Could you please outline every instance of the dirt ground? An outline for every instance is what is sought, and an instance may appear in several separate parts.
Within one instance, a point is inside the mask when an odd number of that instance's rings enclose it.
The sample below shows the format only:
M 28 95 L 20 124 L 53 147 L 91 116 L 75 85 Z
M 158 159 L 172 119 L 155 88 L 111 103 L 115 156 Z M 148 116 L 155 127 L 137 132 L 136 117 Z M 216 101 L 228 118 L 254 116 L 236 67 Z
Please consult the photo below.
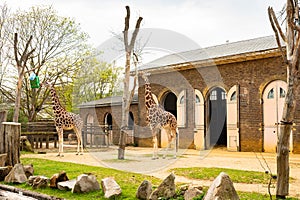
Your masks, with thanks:
M 127 171 L 141 173 L 154 176 L 163 179 L 172 172 L 172 168 L 185 167 L 215 167 L 258 171 L 263 172 L 270 169 L 273 174 L 276 174 L 276 153 L 270 153 L 238 152 L 229 152 L 225 149 L 220 148 L 209 150 L 200 151 L 188 149 L 182 149 L 178 152 L 176 160 L 170 156 L 165 159 L 160 158 L 156 160 L 151 159 L 152 153 L 152 149 L 148 148 L 126 147 L 125 160 L 121 161 L 117 159 L 118 152 L 117 147 L 94 149 L 86 149 L 85 155 L 75 155 L 76 146 L 66 145 L 64 157 L 56 157 L 57 152 L 43 150 L 47 154 L 26 154 L 21 157 L 26 157 L 43 158 L 52 160 L 85 164 L 89 165 L 107 167 Z M 300 199 L 300 154 L 290 154 L 290 176 L 295 179 L 290 184 L 290 196 L 296 197 Z M 257 192 L 265 194 L 268 194 L 267 184 L 249 184 L 233 183 L 237 191 Z M 192 180 L 182 177 L 176 176 L 176 182 L 192 184 L 205 186 L 209 186 L 213 180 L 206 181 Z M 272 190 L 272 194 L 275 194 L 275 189 L 273 186 Z M 163 151 L 159 152 L 162 156 Z

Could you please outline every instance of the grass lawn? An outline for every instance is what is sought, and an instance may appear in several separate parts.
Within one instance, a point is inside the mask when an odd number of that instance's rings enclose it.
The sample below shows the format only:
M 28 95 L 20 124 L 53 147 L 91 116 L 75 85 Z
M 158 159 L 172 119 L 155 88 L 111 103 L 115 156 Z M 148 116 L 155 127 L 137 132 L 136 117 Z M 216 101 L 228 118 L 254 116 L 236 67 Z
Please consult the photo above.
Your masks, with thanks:
M 227 173 L 233 182 L 238 183 L 259 184 L 264 183 L 262 184 L 266 184 L 269 182 L 270 176 L 269 174 L 266 174 L 262 172 L 251 171 L 239 170 L 223 168 L 207 168 L 194 167 L 190 168 L 176 168 L 169 171 L 175 171 L 173 172 L 177 175 L 182 176 L 192 179 L 209 180 L 213 180 L 222 172 L 223 172 Z
M 49 161 L 51 160 L 42 159 L 22 158 L 21 160 L 23 164 L 33 164 L 35 172 L 33 173 L 36 175 L 42 175 L 46 176 L 50 178 L 54 174 L 64 170 L 67 172 L 69 179 L 75 179 L 79 175 L 83 173 L 93 173 L 97 178 L 100 184 L 102 178 L 109 177 L 113 177 L 122 188 L 122 195 L 115 199 L 129 199 L 127 200 L 135 199 L 136 190 L 143 180 L 147 180 L 151 181 L 153 186 L 158 186 L 161 182 L 161 180 L 157 178 L 140 174 L 133 173 L 100 167 L 90 166 L 65 162 Z M 69 191 L 61 191 L 57 189 L 45 188 L 47 189 L 40 189 L 34 190 L 37 192 L 71 200 L 81 200 L 100 199 L 98 200 L 104 199 L 102 191 L 98 191 L 84 194 L 74 194 Z M 262 200 L 267 200 L 269 199 L 268 195 L 264 195 L 256 193 L 238 192 L 241 199 Z M 14 186 L 32 191 L 31 187 L 24 184 L 15 185 Z M 175 174 L 179 175 L 176 171 Z M 183 199 L 182 197 L 177 199 Z M 205 192 L 207 189 L 205 187 Z

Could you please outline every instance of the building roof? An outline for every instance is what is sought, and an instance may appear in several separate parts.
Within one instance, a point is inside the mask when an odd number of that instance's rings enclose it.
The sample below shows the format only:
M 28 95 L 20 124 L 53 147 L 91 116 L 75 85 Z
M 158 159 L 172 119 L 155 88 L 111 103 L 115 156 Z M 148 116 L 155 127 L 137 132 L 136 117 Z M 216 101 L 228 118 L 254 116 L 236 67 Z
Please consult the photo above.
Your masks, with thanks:
M 114 106 L 118 105 L 122 105 L 122 96 L 110 96 L 112 97 L 107 97 L 97 100 L 84 103 L 80 104 L 79 107 L 80 108 L 98 107 Z M 132 104 L 137 104 L 138 102 L 138 96 L 139 95 L 135 94 L 131 103 Z
M 257 59 L 261 57 L 269 56 L 278 55 L 278 46 L 276 40 L 274 36 L 266 36 L 252 39 L 229 43 L 203 48 L 168 55 L 164 56 L 146 64 L 141 66 L 138 70 L 154 71 L 158 71 L 171 68 L 175 68 L 175 66 L 187 63 L 198 63 L 203 62 L 205 66 L 209 66 L 211 63 L 211 61 L 215 63 L 219 60 L 226 60 L 230 62 L 235 62 L 247 59 Z M 122 96 L 115 96 L 113 97 L 109 97 L 81 104 L 78 108 L 93 107 L 102 107 L 116 105 L 121 105 L 122 101 Z M 133 99 L 132 104 L 138 103 L 138 97 L 136 93 Z M 281 46 L 284 46 L 283 42 Z M 277 54 L 271 54 L 275 52 Z
M 172 66 L 180 64 L 201 61 L 210 62 L 207 60 L 211 60 L 219 58 L 223 58 L 251 53 L 257 52 L 262 52 L 270 50 L 274 50 L 277 51 L 278 46 L 276 40 L 274 36 L 268 36 L 246 40 L 235 42 L 222 44 L 220 45 L 203 48 L 193 50 L 164 56 L 146 64 L 140 67 L 139 70 L 155 70 L 159 68 L 165 68 L 168 66 Z

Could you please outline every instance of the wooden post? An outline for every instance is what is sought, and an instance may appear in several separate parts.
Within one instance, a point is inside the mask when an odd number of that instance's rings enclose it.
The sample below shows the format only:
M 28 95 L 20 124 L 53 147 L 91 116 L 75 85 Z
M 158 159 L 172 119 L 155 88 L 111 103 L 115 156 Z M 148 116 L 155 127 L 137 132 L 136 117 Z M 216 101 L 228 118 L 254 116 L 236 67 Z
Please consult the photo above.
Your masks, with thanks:
M 0 111 L 0 154 L 6 153 L 5 148 L 5 136 L 4 134 L 2 122 L 6 122 L 7 114 L 7 112 L 5 111 Z
M 2 124 L 4 132 L 5 138 L 5 149 L 7 153 L 6 165 L 10 166 L 14 166 L 16 164 L 20 163 L 20 141 L 21 127 L 21 123 L 9 122 L 3 122 Z

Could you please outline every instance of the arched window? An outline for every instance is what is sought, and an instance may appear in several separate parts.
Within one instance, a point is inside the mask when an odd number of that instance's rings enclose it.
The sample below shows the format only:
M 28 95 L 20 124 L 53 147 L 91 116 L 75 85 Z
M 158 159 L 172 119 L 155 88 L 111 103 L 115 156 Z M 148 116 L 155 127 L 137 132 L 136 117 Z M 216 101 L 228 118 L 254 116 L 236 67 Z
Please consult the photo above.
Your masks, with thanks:
M 181 92 L 180 93 L 178 96 L 177 101 L 177 123 L 178 127 L 185 127 L 186 125 L 186 92 L 185 90 Z
M 195 124 L 196 128 L 198 128 L 203 127 L 204 129 L 204 99 L 202 94 L 199 90 L 195 90 Z

